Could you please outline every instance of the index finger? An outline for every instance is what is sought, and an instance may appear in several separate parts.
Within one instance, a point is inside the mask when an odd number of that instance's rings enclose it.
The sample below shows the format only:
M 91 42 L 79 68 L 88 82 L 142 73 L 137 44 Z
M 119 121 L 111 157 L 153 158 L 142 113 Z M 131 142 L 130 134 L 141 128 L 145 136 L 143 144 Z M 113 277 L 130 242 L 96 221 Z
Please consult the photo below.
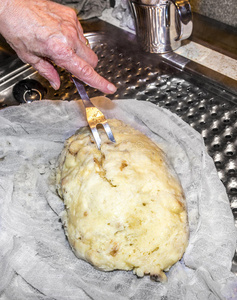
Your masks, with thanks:
M 117 88 L 110 82 L 98 74 L 93 68 L 93 67 L 76 54 L 77 53 L 72 52 L 70 57 L 67 57 L 67 60 L 63 59 L 65 60 L 58 62 L 55 59 L 55 63 L 64 68 L 79 79 L 89 85 L 99 90 L 104 93 L 108 94 L 112 94 L 116 92 Z

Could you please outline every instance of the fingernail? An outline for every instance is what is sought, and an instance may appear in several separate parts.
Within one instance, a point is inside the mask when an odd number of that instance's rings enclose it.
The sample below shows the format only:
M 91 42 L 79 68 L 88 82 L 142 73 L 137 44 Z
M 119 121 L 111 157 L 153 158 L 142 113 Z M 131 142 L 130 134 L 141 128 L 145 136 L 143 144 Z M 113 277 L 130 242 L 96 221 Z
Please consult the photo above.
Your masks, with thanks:
M 111 93 L 115 93 L 117 89 L 113 84 L 109 83 L 107 86 L 107 88 Z
M 53 89 L 57 90 L 59 88 L 58 85 L 53 82 L 50 82 L 50 83 L 53 88 Z

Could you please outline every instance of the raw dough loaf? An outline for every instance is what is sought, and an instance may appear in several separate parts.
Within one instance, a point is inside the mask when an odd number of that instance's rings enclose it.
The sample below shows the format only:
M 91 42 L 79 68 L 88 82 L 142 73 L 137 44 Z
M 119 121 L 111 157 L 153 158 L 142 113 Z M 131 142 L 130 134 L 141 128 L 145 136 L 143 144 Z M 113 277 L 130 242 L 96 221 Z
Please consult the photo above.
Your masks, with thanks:
M 145 135 L 120 121 L 112 119 L 108 121 L 116 139 L 115 145 L 109 141 L 105 134 L 104 130 L 99 131 L 102 141 L 101 151 L 98 150 L 88 127 L 83 127 L 67 140 L 60 157 L 56 175 L 58 193 L 63 198 L 66 208 L 62 218 L 68 238 L 70 244 L 77 256 L 89 262 L 101 270 L 109 271 L 117 269 L 124 270 L 131 270 L 140 277 L 149 274 L 156 280 L 166 280 L 163 270 L 167 270 L 182 257 L 188 242 L 188 235 L 187 216 L 182 188 L 174 173 L 167 163 L 163 151 Z

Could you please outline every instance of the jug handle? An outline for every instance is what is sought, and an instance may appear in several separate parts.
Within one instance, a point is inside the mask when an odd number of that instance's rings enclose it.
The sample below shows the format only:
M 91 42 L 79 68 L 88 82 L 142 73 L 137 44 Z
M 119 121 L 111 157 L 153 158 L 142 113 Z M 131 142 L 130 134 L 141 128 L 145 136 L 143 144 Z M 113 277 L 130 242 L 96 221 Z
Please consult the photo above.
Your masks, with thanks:
M 179 36 L 175 39 L 177 41 L 187 39 L 191 35 L 193 27 L 192 17 L 191 8 L 190 4 L 188 0 L 171 0 L 174 4 L 176 7 L 179 16 L 180 26 L 181 24 L 180 32 Z

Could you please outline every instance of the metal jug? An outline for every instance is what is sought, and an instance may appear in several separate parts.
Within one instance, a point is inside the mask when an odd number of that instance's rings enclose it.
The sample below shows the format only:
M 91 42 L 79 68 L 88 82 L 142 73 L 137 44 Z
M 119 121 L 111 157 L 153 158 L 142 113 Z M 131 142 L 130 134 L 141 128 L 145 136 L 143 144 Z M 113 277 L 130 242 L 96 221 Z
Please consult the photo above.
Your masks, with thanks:
M 187 39 L 191 35 L 193 26 L 190 3 L 186 0 L 131 0 L 129 1 L 134 16 L 136 28 L 137 39 L 142 49 L 147 52 L 156 53 L 164 53 L 176 50 L 181 46 L 181 40 Z

